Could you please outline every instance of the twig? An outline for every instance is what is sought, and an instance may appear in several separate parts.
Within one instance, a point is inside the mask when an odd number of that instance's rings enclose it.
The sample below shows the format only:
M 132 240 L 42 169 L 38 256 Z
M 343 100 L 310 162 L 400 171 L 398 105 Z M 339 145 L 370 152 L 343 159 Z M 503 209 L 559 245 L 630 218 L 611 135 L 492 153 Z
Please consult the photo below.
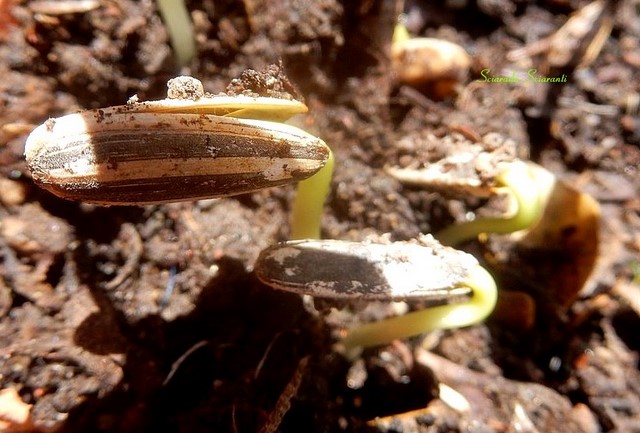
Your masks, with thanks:
M 302 381 L 303 375 L 306 371 L 309 359 L 309 355 L 300 360 L 295 371 L 291 379 L 286 386 L 277 401 L 274 410 L 269 415 L 269 417 L 266 422 L 260 430 L 260 433 L 275 433 L 280 425 L 285 415 L 291 407 L 291 400 L 296 395 Z

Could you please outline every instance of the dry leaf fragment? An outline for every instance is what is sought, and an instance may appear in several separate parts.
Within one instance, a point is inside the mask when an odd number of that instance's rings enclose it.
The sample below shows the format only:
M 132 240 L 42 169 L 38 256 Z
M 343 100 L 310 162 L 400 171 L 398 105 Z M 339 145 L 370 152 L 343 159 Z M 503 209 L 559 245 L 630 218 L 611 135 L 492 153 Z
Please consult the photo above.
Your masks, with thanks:
M 550 36 L 532 43 L 526 47 L 511 51 L 508 55 L 509 61 L 515 61 L 525 58 L 545 54 L 548 67 L 560 68 L 571 65 L 578 67 L 585 67 L 592 63 L 599 54 L 613 27 L 612 8 L 610 2 L 606 0 L 597 0 L 573 13 L 566 23 Z

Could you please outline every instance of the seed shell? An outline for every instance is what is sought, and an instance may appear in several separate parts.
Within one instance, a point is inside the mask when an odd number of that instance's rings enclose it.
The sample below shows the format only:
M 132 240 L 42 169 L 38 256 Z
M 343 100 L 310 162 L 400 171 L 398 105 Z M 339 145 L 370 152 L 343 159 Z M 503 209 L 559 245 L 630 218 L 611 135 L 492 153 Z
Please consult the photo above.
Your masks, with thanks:
M 212 113 L 211 107 L 207 108 L 198 101 L 164 100 L 87 111 L 50 120 L 35 129 L 28 138 L 25 147 L 25 156 L 35 182 L 62 198 L 106 205 L 149 204 L 235 195 L 302 180 L 312 175 L 323 166 L 330 152 L 324 141 L 298 128 L 275 122 L 197 113 Z M 231 113 L 249 109 L 251 101 L 236 98 L 235 103 L 229 102 L 225 109 Z M 284 104 L 294 111 L 301 108 Z M 155 105 L 167 108 L 163 113 Z M 183 108 L 171 109 L 172 104 Z M 195 108 L 184 109 L 185 104 Z
M 306 113 L 308 109 L 304 103 L 296 100 L 281 99 L 270 97 L 253 97 L 241 95 L 233 96 L 220 95 L 203 97 L 196 99 L 174 99 L 168 98 L 163 100 L 147 101 L 114 108 L 114 109 L 125 112 L 183 113 L 215 115 L 239 118 L 265 120 L 277 122 L 282 122 L 298 114 Z
M 427 243 L 404 242 L 380 243 L 354 242 L 335 240 L 306 240 L 285 242 L 269 247 L 262 252 L 255 265 L 256 276 L 264 283 L 272 287 L 301 294 L 334 299 L 393 300 L 441 300 L 460 295 L 468 295 L 472 291 L 464 284 L 470 272 L 478 266 L 477 260 L 471 255 L 443 246 L 432 239 Z

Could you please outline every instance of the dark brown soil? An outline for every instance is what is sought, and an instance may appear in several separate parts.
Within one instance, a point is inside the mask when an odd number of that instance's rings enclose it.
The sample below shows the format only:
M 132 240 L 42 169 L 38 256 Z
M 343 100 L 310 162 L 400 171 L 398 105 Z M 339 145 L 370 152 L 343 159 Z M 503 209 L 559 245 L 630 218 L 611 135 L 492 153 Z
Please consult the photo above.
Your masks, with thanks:
M 549 66 L 544 52 L 533 60 L 536 67 L 568 76 L 568 83 L 526 85 L 477 82 L 481 70 L 512 71 L 507 53 L 553 33 L 588 0 L 530 0 L 407 2 L 408 26 L 412 34 L 442 38 L 462 45 L 473 58 L 471 72 L 457 96 L 443 98 L 395 83 L 388 52 L 399 6 L 393 2 L 349 1 L 188 1 L 198 45 L 197 56 L 182 71 L 175 64 L 165 28 L 153 1 L 105 0 L 86 11 L 56 14 L 62 2 L 0 0 L 0 326 L 0 431 L 123 432 L 365 432 L 640 432 L 639 316 L 640 299 L 640 9 L 636 0 L 611 1 L 612 31 L 597 59 L 581 69 L 574 60 L 560 67 Z M 360 359 L 349 361 L 333 349 L 339 329 L 308 309 L 298 295 L 276 292 L 258 283 L 251 270 L 261 249 L 287 237 L 293 185 L 229 199 L 140 207 L 100 207 L 63 201 L 33 185 L 22 154 L 28 131 L 48 118 L 82 109 L 121 105 L 136 93 L 140 100 L 164 98 L 167 79 L 186 73 L 200 79 L 209 93 L 221 92 L 247 69 L 262 71 L 279 62 L 311 110 L 298 124 L 324 139 L 336 153 L 337 167 L 323 225 L 325 238 L 361 240 L 371 233 L 388 233 L 397 241 L 440 229 L 484 202 L 454 199 L 398 183 L 382 167 L 427 161 L 451 143 L 495 133 L 516 143 L 517 151 L 598 200 L 602 211 L 597 267 L 576 299 L 540 269 L 540 253 L 519 254 L 503 236 L 463 246 L 486 262 L 504 290 L 497 312 L 483 325 L 416 338 L 365 351 Z M 457 408 L 440 383 L 463 395 L 469 407 Z M 537 313 L 507 314 L 533 300 Z M 29 418 L 15 421 L 18 408 L 30 407 Z

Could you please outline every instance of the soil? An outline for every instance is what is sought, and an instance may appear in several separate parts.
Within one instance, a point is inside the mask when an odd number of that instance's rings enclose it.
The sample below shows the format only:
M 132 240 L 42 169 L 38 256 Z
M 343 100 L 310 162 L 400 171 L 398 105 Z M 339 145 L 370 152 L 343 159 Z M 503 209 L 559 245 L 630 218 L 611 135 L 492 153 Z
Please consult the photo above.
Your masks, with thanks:
M 530 0 L 405 2 L 408 30 L 414 35 L 441 38 L 461 45 L 472 57 L 469 75 L 444 94 L 396 82 L 390 59 L 391 36 L 401 4 L 369 1 L 188 1 L 198 54 L 183 68 L 176 65 L 167 33 L 154 2 L 122 0 L 59 2 L 0 0 L 0 175 L 0 428 L 4 431 L 65 432 L 222 432 L 451 432 L 640 432 L 639 316 L 640 312 L 640 6 L 636 0 L 609 2 L 603 13 L 612 22 L 612 33 L 597 56 L 581 66 L 590 39 L 555 38 L 530 59 L 546 76 L 568 75 L 567 83 L 488 83 L 480 81 L 483 68 L 507 77 L 520 66 L 509 54 L 553 33 L 590 2 L 581 0 Z M 201 79 L 207 92 L 219 93 L 246 70 L 264 71 L 279 64 L 310 110 L 297 124 L 328 142 L 336 154 L 337 166 L 323 224 L 323 237 L 363 241 L 367 235 L 389 233 L 392 240 L 405 240 L 438 230 L 484 206 L 486 199 L 460 198 L 401 184 L 384 171 L 385 165 L 406 166 L 427 163 L 462 141 L 480 142 L 490 133 L 514 143 L 516 156 L 538 163 L 599 202 L 603 222 L 589 240 L 596 264 L 585 271 L 581 248 L 520 251 L 509 236 L 493 236 L 459 246 L 481 259 L 502 286 L 498 309 L 485 323 L 459 330 L 437 332 L 364 351 L 356 360 L 348 360 L 334 346 L 343 328 L 311 308 L 297 295 L 275 291 L 261 284 L 251 271 L 260 250 L 287 237 L 293 185 L 230 198 L 140 207 L 105 207 L 64 201 L 33 185 L 22 154 L 29 130 L 47 119 L 82 109 L 124 104 L 134 93 L 141 101 L 164 98 L 168 79 L 185 73 Z M 571 266 L 549 273 L 555 262 L 575 262 L 590 277 L 577 287 L 560 284 Z M 568 53 L 574 57 L 559 64 L 552 54 Z

